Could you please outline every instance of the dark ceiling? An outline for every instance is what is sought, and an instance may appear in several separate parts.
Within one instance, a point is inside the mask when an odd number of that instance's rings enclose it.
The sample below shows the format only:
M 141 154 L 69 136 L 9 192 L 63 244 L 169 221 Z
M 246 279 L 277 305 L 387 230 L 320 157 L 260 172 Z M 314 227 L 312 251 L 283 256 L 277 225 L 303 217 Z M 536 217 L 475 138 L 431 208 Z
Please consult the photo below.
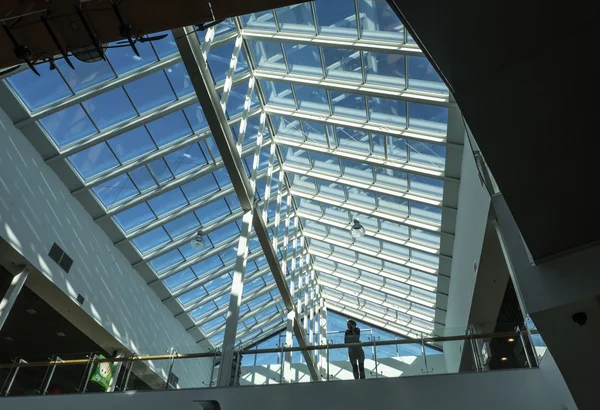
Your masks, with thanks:
M 390 0 L 442 74 L 455 97 L 535 260 L 540 260 L 575 247 L 587 245 L 600 237 L 600 219 L 596 215 L 597 205 L 592 196 L 598 172 L 593 170 L 597 154 L 596 136 L 600 127 L 597 99 L 600 83 L 597 79 L 600 63 L 595 54 L 599 32 L 600 3 L 590 0 L 576 0 L 568 2 L 494 0 L 483 3 L 475 0 L 452 1 L 436 0 L 425 2 L 410 0 Z

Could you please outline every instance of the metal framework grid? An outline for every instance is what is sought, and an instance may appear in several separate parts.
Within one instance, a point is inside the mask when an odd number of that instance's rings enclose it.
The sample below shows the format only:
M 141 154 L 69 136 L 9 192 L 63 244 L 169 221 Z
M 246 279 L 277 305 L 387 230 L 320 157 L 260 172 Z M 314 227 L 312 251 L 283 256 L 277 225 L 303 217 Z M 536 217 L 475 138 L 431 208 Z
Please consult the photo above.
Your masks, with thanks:
M 3 81 L 0 96 L 4 109 L 185 328 L 205 348 L 245 347 L 292 326 L 298 343 L 326 343 L 321 335 L 327 308 L 407 337 L 443 333 L 459 181 L 457 172 L 464 132 L 456 103 L 384 0 L 343 0 L 344 7 L 310 2 L 232 19 L 195 35 L 192 28 L 176 29 L 162 42 L 142 44 L 139 59 L 126 49 L 108 50 L 108 61 L 91 64 L 78 63 L 74 72 L 59 63 L 57 70 L 43 72 L 39 79 L 24 70 Z M 207 248 L 198 252 L 189 245 L 198 228 L 206 234 Z M 348 232 L 355 218 L 365 226 L 365 237 L 353 238 Z M 227 315 L 235 305 L 240 312 Z M 36 97 L 42 87 L 48 93 Z

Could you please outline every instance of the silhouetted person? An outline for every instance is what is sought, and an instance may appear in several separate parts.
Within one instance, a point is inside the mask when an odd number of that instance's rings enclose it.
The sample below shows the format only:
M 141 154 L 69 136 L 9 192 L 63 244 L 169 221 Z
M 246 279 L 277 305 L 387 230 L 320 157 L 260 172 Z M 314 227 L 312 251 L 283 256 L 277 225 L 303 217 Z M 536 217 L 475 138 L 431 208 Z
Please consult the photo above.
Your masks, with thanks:
M 348 347 L 349 360 L 352 366 L 354 378 L 357 379 L 365 379 L 364 363 L 365 357 L 364 352 L 361 346 Z M 360 342 L 360 329 L 356 326 L 356 322 L 350 318 L 347 322 L 348 329 L 345 332 L 344 343 L 356 343 Z

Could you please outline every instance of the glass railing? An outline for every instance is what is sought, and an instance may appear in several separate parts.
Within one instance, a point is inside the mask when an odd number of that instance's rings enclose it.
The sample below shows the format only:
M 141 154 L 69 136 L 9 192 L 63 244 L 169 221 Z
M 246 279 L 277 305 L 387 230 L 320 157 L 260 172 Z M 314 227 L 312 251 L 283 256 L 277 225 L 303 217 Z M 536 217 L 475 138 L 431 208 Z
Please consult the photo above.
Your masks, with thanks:
M 417 339 L 381 338 L 363 328 L 361 343 L 344 344 L 342 332 L 328 333 L 322 344 L 302 347 L 281 344 L 272 348 L 235 350 L 230 379 L 225 385 L 264 385 L 288 383 L 345 381 L 357 378 L 376 379 L 463 372 L 479 372 L 503 369 L 537 367 L 540 358 L 535 343 L 537 332 L 516 325 L 513 330 L 505 332 L 488 332 L 482 327 L 464 330 L 446 329 L 442 336 L 423 336 Z M 222 355 L 219 350 L 200 353 L 188 353 L 171 349 L 168 353 L 150 356 L 106 357 L 96 353 L 44 356 L 13 359 L 11 363 L 0 363 L 0 391 L 2 396 L 54 394 L 195 388 L 217 387 Z M 314 365 L 311 369 L 305 360 L 307 354 Z

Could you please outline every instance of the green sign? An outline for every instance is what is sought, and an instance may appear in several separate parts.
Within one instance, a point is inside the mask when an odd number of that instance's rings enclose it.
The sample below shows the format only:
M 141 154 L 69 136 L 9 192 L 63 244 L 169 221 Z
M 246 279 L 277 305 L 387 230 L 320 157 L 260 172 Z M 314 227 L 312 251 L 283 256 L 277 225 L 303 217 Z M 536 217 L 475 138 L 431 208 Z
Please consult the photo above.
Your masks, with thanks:
M 102 362 L 97 364 L 91 376 L 90 381 L 98 384 L 106 390 L 110 387 L 113 376 L 113 372 L 114 364 L 106 362 Z M 97 359 L 105 359 L 104 355 L 99 355 Z

